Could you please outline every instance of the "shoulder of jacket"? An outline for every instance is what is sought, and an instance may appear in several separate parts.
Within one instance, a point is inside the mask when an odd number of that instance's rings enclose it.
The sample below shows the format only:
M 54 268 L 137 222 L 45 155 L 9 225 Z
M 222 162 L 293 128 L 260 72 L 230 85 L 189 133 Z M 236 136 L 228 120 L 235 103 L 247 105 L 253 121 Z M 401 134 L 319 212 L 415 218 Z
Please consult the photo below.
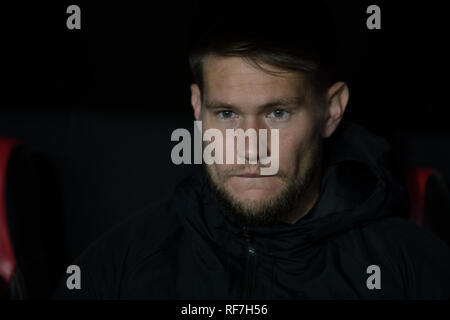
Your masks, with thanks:
M 434 233 L 427 229 L 419 226 L 410 221 L 400 217 L 393 216 L 384 218 L 362 227 L 362 230 L 372 238 L 384 245 L 389 251 L 396 250 L 394 252 L 408 255 L 411 259 L 415 260 L 427 258 L 442 259 L 442 262 L 450 264 L 450 247 L 440 239 Z

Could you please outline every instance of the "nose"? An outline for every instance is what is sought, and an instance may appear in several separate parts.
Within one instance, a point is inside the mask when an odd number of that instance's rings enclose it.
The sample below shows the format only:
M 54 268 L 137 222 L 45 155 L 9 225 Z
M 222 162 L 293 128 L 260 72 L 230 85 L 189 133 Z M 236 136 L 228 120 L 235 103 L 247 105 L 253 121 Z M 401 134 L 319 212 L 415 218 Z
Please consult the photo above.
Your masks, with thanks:
M 260 160 L 261 155 L 266 156 L 270 156 L 270 143 L 268 142 L 267 127 L 263 121 L 255 117 L 248 117 L 243 119 L 241 126 L 239 128 L 243 130 L 245 135 L 245 148 L 237 148 L 238 163 L 242 163 L 238 161 L 240 160 L 250 164 L 257 164 Z

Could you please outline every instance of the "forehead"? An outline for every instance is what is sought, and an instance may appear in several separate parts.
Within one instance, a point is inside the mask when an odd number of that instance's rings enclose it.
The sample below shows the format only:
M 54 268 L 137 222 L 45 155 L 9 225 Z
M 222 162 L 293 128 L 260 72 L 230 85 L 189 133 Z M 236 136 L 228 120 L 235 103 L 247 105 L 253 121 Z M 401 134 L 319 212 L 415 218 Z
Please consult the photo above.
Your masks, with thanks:
M 289 72 L 270 66 L 262 64 L 263 68 L 274 73 L 267 72 L 258 68 L 244 59 L 239 57 L 224 57 L 213 55 L 209 55 L 204 58 L 203 65 L 204 95 L 209 99 L 218 100 L 232 104 L 242 102 L 253 104 L 263 103 L 268 100 L 282 98 L 301 98 L 305 96 L 306 92 L 305 79 L 301 74 L 293 72 Z

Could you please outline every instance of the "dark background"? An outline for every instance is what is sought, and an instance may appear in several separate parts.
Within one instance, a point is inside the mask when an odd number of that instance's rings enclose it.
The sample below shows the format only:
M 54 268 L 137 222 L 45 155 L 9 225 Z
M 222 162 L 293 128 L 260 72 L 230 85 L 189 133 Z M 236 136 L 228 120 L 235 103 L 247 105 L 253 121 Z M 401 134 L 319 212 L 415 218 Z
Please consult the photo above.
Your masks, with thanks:
M 174 143 L 169 140 L 173 129 L 182 127 L 192 130 L 193 118 L 189 102 L 189 86 L 191 79 L 188 69 L 186 51 L 189 30 L 199 5 L 198 0 L 180 2 L 149 2 L 145 5 L 128 2 L 94 4 L 83 1 L 5 5 L 0 6 L 0 135 L 19 138 L 39 159 L 39 183 L 49 191 L 30 215 L 57 215 L 61 220 L 51 226 L 60 232 L 58 255 L 61 267 L 59 272 L 99 235 L 149 202 L 158 201 L 169 195 L 175 183 L 192 169 L 188 166 L 178 167 L 171 163 L 170 152 Z M 341 44 L 340 54 L 351 96 L 345 119 L 357 122 L 389 140 L 400 167 L 418 165 L 438 168 L 446 178 L 450 178 L 450 128 L 447 123 L 448 93 L 448 40 L 446 12 L 441 1 L 412 2 L 407 1 L 326 1 L 335 19 Z M 75 3 L 81 7 L 81 30 L 67 30 L 66 25 L 66 7 Z M 381 7 L 381 30 L 367 30 L 366 25 L 366 7 L 375 3 Z M 218 9 L 227 3 L 217 3 Z M 291 5 L 295 11 L 295 1 Z

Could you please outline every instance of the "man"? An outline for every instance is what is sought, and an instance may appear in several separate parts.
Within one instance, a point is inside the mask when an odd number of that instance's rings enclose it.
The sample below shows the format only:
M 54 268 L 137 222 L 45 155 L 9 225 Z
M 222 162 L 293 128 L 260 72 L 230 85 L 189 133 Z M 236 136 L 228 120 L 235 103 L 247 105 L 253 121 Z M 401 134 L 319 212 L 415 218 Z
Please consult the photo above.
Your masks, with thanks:
M 64 278 L 56 294 L 56 298 L 105 299 L 394 299 L 450 298 L 450 249 L 432 234 L 396 216 L 406 209 L 406 193 L 386 168 L 388 147 L 384 140 L 355 125 L 341 121 L 350 96 L 346 82 L 337 81 L 332 41 L 325 23 L 306 11 L 289 13 L 261 7 L 224 14 L 226 19 L 200 20 L 204 32 L 197 35 L 190 52 L 190 62 L 195 81 L 191 88 L 191 100 L 195 119 L 201 121 L 204 129 L 215 128 L 224 133 L 226 129 L 279 129 L 279 171 L 272 175 L 260 175 L 261 164 L 209 164 L 179 185 L 169 201 L 148 207 L 99 239 L 74 263 L 81 269 L 81 289 L 68 289 Z M 254 152 L 248 144 L 244 154 L 235 154 L 248 160 Z

